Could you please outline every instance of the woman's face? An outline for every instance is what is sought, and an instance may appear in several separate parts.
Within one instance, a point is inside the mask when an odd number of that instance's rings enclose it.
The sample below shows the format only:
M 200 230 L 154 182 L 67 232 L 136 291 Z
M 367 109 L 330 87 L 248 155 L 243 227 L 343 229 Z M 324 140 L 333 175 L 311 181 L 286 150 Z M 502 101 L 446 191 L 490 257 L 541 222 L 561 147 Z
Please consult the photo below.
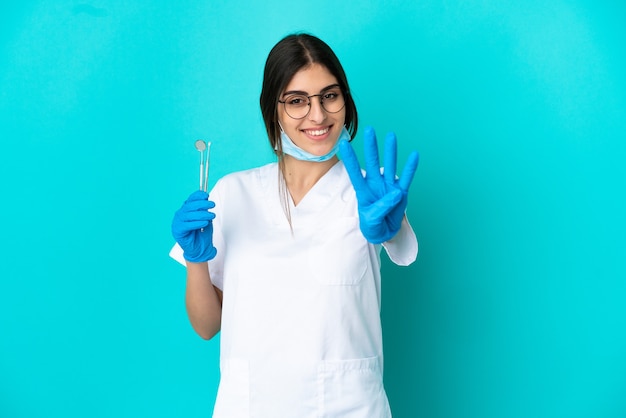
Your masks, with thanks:
M 334 146 L 345 123 L 345 105 L 336 113 L 327 112 L 321 105 L 319 97 L 310 97 L 310 110 L 307 116 L 301 119 L 294 119 L 287 114 L 284 104 L 278 104 L 278 118 L 283 129 L 296 145 L 309 153 L 320 156 L 328 153 Z M 341 92 L 336 78 L 323 65 L 314 64 L 297 72 L 291 80 L 279 99 L 283 101 L 295 94 L 306 96 L 329 93 L 328 97 L 332 97 L 333 92 Z M 326 108 L 331 108 L 331 104 L 327 104 Z

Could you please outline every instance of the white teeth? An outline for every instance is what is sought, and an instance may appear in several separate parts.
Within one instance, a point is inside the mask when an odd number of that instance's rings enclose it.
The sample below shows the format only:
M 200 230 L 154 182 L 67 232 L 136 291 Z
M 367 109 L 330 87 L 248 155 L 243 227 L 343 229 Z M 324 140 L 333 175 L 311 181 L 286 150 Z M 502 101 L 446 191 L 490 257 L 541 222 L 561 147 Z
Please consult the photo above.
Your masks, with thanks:
M 311 135 L 315 136 L 319 136 L 324 134 L 328 132 L 329 130 L 329 128 L 325 128 L 327 129 L 317 130 L 307 130 L 306 132 Z

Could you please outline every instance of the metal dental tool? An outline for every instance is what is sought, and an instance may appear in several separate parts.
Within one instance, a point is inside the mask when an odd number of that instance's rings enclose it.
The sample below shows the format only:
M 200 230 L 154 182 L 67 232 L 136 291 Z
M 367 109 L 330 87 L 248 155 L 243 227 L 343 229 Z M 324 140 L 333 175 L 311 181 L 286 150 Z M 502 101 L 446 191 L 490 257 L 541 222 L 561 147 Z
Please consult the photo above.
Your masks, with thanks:
M 210 160 L 210 148 L 211 142 L 206 143 L 204 140 L 195 140 L 195 147 L 200 153 L 200 167 L 199 174 L 200 172 L 199 180 L 200 184 L 199 187 L 201 191 L 208 192 L 208 179 Z M 204 228 L 201 228 L 201 232 L 204 232 Z
M 205 174 L 204 164 L 205 158 L 205 152 L 207 148 L 206 142 L 202 140 L 195 140 L 195 147 L 200 153 L 200 176 L 199 181 L 200 179 L 199 190 L 205 190 L 205 186 L 204 182 Z
M 205 165 L 204 170 L 205 168 L 204 177 L 204 191 L 208 193 L 208 179 L 210 163 L 210 152 L 211 142 L 208 142 L 206 152 Z

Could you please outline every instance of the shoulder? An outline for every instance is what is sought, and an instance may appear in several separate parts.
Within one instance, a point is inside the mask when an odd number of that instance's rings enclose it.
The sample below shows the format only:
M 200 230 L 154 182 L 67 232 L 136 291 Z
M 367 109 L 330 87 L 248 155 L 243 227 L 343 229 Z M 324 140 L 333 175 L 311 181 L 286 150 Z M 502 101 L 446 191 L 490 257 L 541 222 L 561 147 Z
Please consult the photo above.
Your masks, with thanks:
M 256 190 L 265 189 L 271 180 L 274 179 L 277 174 L 277 163 L 271 163 L 263 166 L 231 173 L 228 174 L 219 179 L 215 185 L 214 190 L 221 193 L 238 189 L 244 189 L 253 188 Z
M 335 180 L 342 188 L 342 193 L 351 192 L 355 192 L 353 187 L 348 173 L 343 161 L 340 160 L 333 168 L 333 173 Z

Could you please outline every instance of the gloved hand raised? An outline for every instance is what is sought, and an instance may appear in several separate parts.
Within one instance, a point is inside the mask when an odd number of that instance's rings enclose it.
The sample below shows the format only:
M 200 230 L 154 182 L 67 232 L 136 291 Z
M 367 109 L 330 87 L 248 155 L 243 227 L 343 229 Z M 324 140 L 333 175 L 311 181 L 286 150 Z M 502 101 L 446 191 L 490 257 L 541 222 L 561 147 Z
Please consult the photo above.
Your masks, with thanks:
M 384 170 L 381 175 L 376 136 L 372 127 L 365 127 L 364 136 L 365 175 L 363 175 L 356 155 L 350 143 L 344 140 L 340 141 L 340 150 L 343 161 L 356 193 L 358 205 L 360 228 L 367 241 L 376 244 L 382 243 L 393 238 L 400 229 L 407 205 L 408 190 L 418 165 L 419 155 L 416 151 L 411 153 L 399 179 L 396 178 L 397 153 L 397 141 L 394 133 L 387 134 L 385 141 L 385 161 Z
M 215 206 L 214 202 L 208 200 L 208 195 L 205 191 L 198 190 L 190 195 L 183 205 L 175 214 L 173 219 L 171 228 L 173 237 L 183 250 L 183 256 L 187 261 L 194 262 L 204 262 L 213 259 L 217 252 L 212 242 L 213 228 L 212 220 L 215 218 L 215 214 L 207 211 Z

